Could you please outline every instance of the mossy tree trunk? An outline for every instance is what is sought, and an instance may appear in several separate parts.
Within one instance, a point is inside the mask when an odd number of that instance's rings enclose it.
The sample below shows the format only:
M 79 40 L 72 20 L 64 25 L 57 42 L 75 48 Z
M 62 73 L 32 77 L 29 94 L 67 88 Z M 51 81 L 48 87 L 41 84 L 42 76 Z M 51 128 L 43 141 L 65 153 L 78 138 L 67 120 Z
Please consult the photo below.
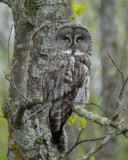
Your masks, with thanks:
M 24 124 L 19 130 L 14 126 L 17 112 L 20 106 L 26 104 L 27 100 L 31 101 L 34 99 L 42 98 L 41 87 L 42 89 L 42 75 L 43 67 L 50 51 L 50 47 L 49 42 L 51 42 L 54 35 L 59 26 L 61 25 L 63 17 L 63 13 L 66 6 L 66 0 L 52 0 L 54 1 L 46 0 L 1 0 L 0 2 L 6 3 L 12 10 L 15 30 L 15 41 L 13 59 L 11 72 L 11 76 L 9 77 L 11 82 L 9 90 L 9 97 L 3 106 L 3 112 L 8 122 L 9 135 L 8 144 L 8 156 L 7 154 L 9 160 L 23 159 L 27 160 L 28 159 L 58 159 L 58 154 L 56 148 L 51 143 L 49 130 L 47 126 L 47 119 L 46 114 L 47 108 L 46 108 L 34 115 L 32 114 L 39 110 L 44 106 L 38 105 L 34 106 L 31 110 L 26 111 L 24 117 Z

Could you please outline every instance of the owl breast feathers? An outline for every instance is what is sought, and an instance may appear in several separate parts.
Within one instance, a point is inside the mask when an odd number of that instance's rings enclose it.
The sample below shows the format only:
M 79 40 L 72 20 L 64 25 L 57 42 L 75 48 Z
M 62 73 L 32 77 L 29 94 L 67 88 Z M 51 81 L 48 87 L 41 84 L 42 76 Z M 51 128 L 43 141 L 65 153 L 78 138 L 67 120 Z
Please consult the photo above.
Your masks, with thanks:
M 89 83 L 91 66 L 91 62 L 90 58 L 92 50 L 92 38 L 90 33 L 87 28 L 81 25 L 72 24 L 68 24 L 63 26 L 59 29 L 55 38 L 55 42 L 54 47 L 52 51 L 49 56 L 48 60 L 44 68 L 43 77 L 43 93 L 44 101 L 48 104 L 49 110 L 49 124 L 52 136 L 52 141 L 57 147 L 59 153 L 62 157 L 65 155 L 67 147 L 67 136 L 65 131 L 64 126 L 72 111 L 73 102 L 79 103 L 87 103 L 89 99 Z

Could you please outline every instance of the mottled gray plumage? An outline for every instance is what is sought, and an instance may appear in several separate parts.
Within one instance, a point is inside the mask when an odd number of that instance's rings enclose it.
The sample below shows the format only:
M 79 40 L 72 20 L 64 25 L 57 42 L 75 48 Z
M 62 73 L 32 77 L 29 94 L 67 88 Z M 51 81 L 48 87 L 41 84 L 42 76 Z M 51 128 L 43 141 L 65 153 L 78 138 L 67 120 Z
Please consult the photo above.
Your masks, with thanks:
M 52 140 L 54 144 L 56 144 L 58 150 L 60 155 L 63 156 L 65 155 L 67 147 L 67 136 L 64 127 L 65 124 L 72 112 L 73 103 L 69 102 L 76 102 L 87 103 L 89 99 L 89 82 L 91 67 L 91 62 L 90 58 L 92 50 L 92 44 L 93 46 L 92 38 L 91 34 L 85 26 L 77 24 L 66 24 L 59 29 L 56 35 L 54 42 L 53 49 L 49 56 L 48 60 L 44 68 L 43 77 L 43 96 L 45 101 L 49 106 L 49 123 L 52 136 Z

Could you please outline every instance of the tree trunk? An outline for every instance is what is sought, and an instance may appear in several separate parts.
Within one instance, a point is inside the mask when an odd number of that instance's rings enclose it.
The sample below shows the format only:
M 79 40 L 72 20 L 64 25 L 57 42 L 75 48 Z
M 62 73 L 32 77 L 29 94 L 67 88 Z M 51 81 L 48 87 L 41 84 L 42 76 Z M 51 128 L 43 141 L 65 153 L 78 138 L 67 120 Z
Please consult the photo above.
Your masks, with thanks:
M 101 27 L 102 37 L 101 41 L 102 41 L 101 50 L 101 54 L 102 74 L 102 82 L 103 88 L 102 92 L 103 98 L 103 105 L 109 113 L 110 117 L 113 115 L 115 110 L 118 93 L 117 91 L 119 91 L 119 87 L 117 83 L 117 72 L 116 68 L 112 62 L 111 61 L 107 53 L 108 52 L 111 57 L 115 60 L 118 54 L 117 47 L 117 33 L 115 21 L 115 11 L 114 9 L 115 5 L 114 0 L 102 0 L 101 3 L 100 13 L 101 19 Z M 97 156 L 97 160 L 114 160 L 118 159 L 116 158 L 118 150 L 118 138 L 116 138 L 110 142 L 104 149 L 99 152 Z M 109 109 L 108 107 L 109 105 Z
M 26 110 L 24 118 L 24 125 L 19 129 L 16 128 L 14 124 L 16 117 L 17 111 L 21 105 L 25 105 L 27 100 L 31 101 L 34 99 L 42 98 L 41 90 L 42 86 L 42 75 L 43 67 L 50 51 L 50 47 L 53 46 L 49 44 L 53 39 L 54 35 L 59 26 L 61 25 L 63 17 L 63 13 L 66 6 L 66 0 L 57 0 L 51 1 L 47 0 L 43 1 L 38 0 L 34 0 L 16 1 L 18 0 L 8 1 L 4 0 L 3 2 L 7 3 L 11 7 L 13 15 L 15 30 L 15 42 L 13 58 L 10 80 L 11 80 L 12 84 L 10 84 L 9 95 L 8 99 L 3 106 L 3 111 L 8 123 L 9 136 L 8 143 L 8 160 L 21 159 L 36 159 L 58 159 L 58 154 L 56 148 L 51 144 L 50 137 L 51 137 L 47 126 L 47 119 L 46 114 L 47 108 L 45 108 L 39 113 L 32 116 L 31 115 L 44 106 L 39 105 L 35 106 L 30 110 Z

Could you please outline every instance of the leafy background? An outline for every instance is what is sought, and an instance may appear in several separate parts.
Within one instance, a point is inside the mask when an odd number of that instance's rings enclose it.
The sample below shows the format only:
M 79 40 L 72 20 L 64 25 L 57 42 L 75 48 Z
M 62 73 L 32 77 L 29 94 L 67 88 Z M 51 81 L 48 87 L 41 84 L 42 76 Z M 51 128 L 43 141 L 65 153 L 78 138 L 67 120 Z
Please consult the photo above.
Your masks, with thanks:
M 69 7 L 66 12 L 66 18 L 73 19 L 74 22 L 79 23 L 85 24 L 91 31 L 94 38 L 94 47 L 92 59 L 93 67 L 90 87 L 91 97 L 90 99 L 98 105 L 102 106 L 103 102 L 102 89 L 102 69 L 100 57 L 101 41 L 101 34 L 100 25 L 105 25 L 100 23 L 100 17 L 99 10 L 100 8 L 101 0 L 97 0 L 93 1 L 89 0 L 78 0 L 71 3 L 69 1 Z M 8 61 L 8 39 L 13 22 L 11 10 L 4 4 L 0 3 L 0 115 L 2 115 L 2 105 L 4 101 L 8 95 L 8 89 L 9 85 L 7 81 L 5 80 L 3 72 L 4 70 L 7 74 L 9 72 Z M 98 137 L 102 135 L 103 131 L 102 127 L 98 126 L 87 121 L 76 115 L 73 115 L 68 121 L 66 127 L 68 131 L 69 143 L 69 149 L 76 140 L 79 133 L 81 129 L 84 129 L 84 133 L 82 133 L 81 140 L 90 137 Z M 123 48 L 124 50 L 124 41 L 126 41 L 128 45 L 128 22 L 127 18 L 128 8 L 126 13 L 124 10 L 124 7 L 128 7 L 127 0 L 115 0 L 115 8 L 116 14 L 115 18 L 118 35 L 118 47 L 120 54 L 117 61 L 118 64 L 124 60 Z M 8 137 L 7 133 L 7 129 L 8 129 L 6 120 L 0 117 L 0 160 L 6 160 L 7 146 Z M 73 160 L 83 155 L 94 145 L 90 143 L 88 144 L 83 144 L 78 147 L 69 155 L 64 159 L 69 160 Z M 128 140 L 121 135 L 120 144 L 118 150 L 118 158 L 115 160 L 128 160 Z M 14 42 L 14 28 L 13 28 L 10 41 L 10 59 L 12 59 Z M 101 110 L 92 106 L 86 108 L 95 113 L 101 114 Z M 121 69 L 124 71 L 125 75 L 128 75 L 127 70 L 124 64 Z M 128 61 L 128 47 L 125 57 Z M 128 88 L 127 90 L 127 96 L 128 94 Z

